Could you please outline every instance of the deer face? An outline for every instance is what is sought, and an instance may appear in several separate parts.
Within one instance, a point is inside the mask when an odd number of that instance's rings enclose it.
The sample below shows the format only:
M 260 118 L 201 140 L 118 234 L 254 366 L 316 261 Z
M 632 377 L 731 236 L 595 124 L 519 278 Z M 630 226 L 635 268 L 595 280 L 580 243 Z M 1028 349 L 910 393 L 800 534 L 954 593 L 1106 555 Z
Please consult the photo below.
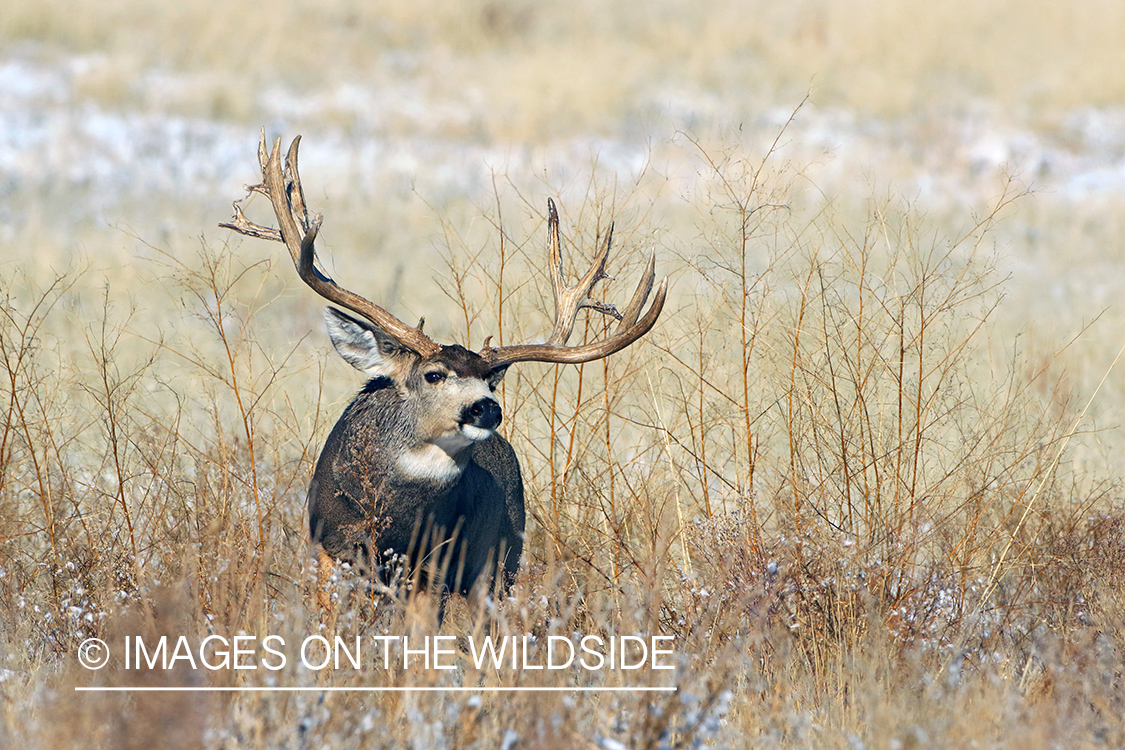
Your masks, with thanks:
M 458 473 L 467 459 L 465 449 L 492 436 L 502 419 L 501 407 L 493 395 L 508 366 L 493 367 L 483 357 L 458 345 L 443 346 L 437 353 L 424 357 L 404 346 L 373 323 L 354 318 L 330 306 L 324 314 L 331 340 L 342 358 L 372 378 L 384 378 L 392 382 L 403 402 L 402 436 L 407 444 L 399 466 L 412 476 L 440 479 Z

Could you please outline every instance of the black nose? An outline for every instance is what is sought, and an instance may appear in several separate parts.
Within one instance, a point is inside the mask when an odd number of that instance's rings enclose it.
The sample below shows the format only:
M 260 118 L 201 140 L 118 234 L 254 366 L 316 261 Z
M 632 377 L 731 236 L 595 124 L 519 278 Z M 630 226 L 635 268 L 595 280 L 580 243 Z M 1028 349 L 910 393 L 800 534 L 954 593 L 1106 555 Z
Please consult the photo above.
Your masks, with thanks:
M 484 429 L 493 430 L 500 424 L 502 417 L 502 411 L 498 401 L 487 397 L 478 400 L 464 410 L 462 417 L 462 423 L 472 425 Z

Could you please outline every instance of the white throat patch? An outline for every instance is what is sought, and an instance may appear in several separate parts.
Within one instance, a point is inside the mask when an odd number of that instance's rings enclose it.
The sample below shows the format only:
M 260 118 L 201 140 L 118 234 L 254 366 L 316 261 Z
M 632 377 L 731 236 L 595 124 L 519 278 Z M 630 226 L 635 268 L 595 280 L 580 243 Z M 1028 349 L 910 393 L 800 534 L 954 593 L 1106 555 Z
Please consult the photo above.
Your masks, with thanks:
M 435 444 L 427 444 L 422 447 L 404 452 L 397 460 L 398 468 L 409 477 L 418 480 L 434 481 L 442 483 L 453 482 L 459 477 L 464 468 L 464 463 L 460 463 L 441 447 Z
M 464 469 L 468 458 L 461 458 L 468 447 L 474 443 L 485 440 L 494 435 L 493 431 L 470 425 L 460 425 L 458 429 L 416 449 L 405 451 L 399 458 L 397 463 L 400 470 L 414 479 L 441 482 L 455 481 Z

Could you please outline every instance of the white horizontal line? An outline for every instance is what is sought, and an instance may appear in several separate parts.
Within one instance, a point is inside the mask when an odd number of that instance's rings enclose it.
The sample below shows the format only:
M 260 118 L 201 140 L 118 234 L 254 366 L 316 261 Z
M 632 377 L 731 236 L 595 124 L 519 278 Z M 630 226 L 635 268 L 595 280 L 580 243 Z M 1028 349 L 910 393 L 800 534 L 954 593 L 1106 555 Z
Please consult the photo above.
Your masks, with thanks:
M 675 692 L 679 689 L 674 686 L 583 687 L 527 687 L 523 686 L 505 687 L 459 687 L 393 686 L 378 687 L 370 686 L 347 687 L 333 686 L 245 686 L 223 687 L 183 686 L 94 687 L 75 686 L 75 692 Z

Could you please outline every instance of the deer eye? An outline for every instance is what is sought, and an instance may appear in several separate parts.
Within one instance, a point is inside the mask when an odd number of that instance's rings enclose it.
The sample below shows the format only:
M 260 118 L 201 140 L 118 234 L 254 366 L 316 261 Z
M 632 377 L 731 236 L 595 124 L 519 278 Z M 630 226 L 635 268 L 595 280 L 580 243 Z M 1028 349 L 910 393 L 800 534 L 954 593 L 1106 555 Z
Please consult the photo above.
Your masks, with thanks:
M 446 380 L 446 374 L 439 371 L 433 371 L 425 374 L 424 377 L 427 382 L 431 384 L 436 384 Z

